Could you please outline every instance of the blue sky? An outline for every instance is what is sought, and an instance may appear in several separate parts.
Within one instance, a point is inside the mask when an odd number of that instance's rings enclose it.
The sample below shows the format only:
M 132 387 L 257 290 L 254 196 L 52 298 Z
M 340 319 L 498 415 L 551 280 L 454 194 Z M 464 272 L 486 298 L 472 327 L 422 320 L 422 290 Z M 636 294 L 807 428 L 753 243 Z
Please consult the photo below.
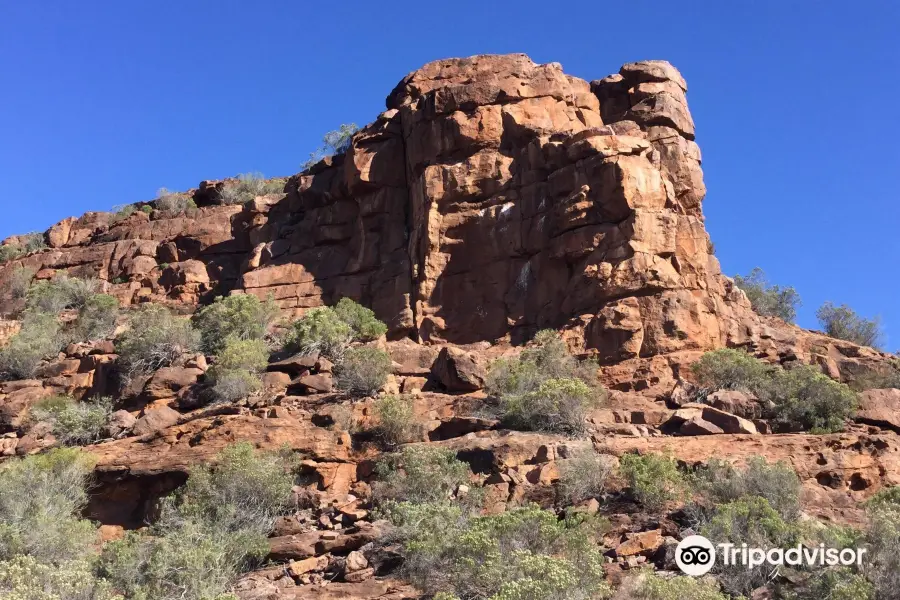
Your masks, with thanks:
M 797 287 L 804 301 L 798 323 L 814 328 L 816 308 L 825 300 L 849 304 L 862 314 L 883 317 L 889 350 L 900 347 L 898 176 L 900 172 L 900 8 L 894 1 L 620 2 L 396 2 L 198 1 L 0 1 L 0 234 L 44 229 L 64 217 L 153 197 L 157 188 L 187 189 L 204 180 L 255 170 L 273 176 L 295 173 L 325 132 L 345 122 L 367 123 L 384 108 L 384 98 L 403 75 L 434 59 L 483 53 L 525 52 L 538 62 L 559 61 L 569 73 L 591 80 L 613 73 L 624 62 L 657 58 L 669 60 L 685 74 L 709 191 L 703 210 L 725 273 L 744 273 L 760 265 L 774 282 Z

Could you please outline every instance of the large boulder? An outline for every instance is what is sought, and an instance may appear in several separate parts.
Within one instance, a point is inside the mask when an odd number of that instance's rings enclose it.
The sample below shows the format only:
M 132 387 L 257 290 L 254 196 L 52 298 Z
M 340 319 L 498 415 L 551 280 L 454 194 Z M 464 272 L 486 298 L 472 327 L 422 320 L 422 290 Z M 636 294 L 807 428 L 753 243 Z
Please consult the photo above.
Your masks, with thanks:
M 448 392 L 455 393 L 473 392 L 483 388 L 486 375 L 486 370 L 482 362 L 477 355 L 454 347 L 447 346 L 442 349 L 434 363 L 431 372 L 434 377 Z

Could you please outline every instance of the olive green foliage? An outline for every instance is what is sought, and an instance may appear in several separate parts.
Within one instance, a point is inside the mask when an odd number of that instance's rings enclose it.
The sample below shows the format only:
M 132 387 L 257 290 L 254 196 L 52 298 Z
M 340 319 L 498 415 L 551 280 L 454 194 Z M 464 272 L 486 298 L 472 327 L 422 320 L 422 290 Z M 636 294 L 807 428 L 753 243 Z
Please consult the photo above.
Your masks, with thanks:
M 572 505 L 591 498 L 595 498 L 603 494 L 607 479 L 612 469 L 614 457 L 597 454 L 592 450 L 584 450 L 574 454 L 574 456 L 558 461 L 559 478 L 558 493 L 563 505 Z
M 337 388 L 354 396 L 370 396 L 375 394 L 385 385 L 392 370 L 392 359 L 388 353 L 380 349 L 368 347 L 356 347 L 346 351 L 334 367 L 334 380 Z
M 836 306 L 830 302 L 826 302 L 817 310 L 816 315 L 825 333 L 830 336 L 864 346 L 879 348 L 883 337 L 880 318 L 868 319 L 860 316 L 847 305 Z
M 377 481 L 374 486 L 374 494 L 380 503 L 390 500 L 420 503 L 446 501 L 455 494 L 459 486 L 467 482 L 470 472 L 468 465 L 456 458 L 456 453 L 450 449 L 428 446 L 406 446 L 402 451 L 384 456 L 376 466 Z
M 632 600 L 728 600 L 714 580 L 707 578 L 700 579 L 686 576 L 663 577 L 649 569 L 641 571 L 636 575 L 630 577 L 623 582 L 617 593 L 616 598 Z
M 896 496 L 892 493 L 882 497 L 871 505 L 868 511 L 869 526 L 866 537 L 870 551 L 865 564 L 865 575 L 874 586 L 876 600 L 892 600 L 900 587 L 900 506 L 894 501 Z
M 728 542 L 734 543 L 739 547 L 745 543 L 752 548 L 785 548 L 796 545 L 800 540 L 801 530 L 796 523 L 786 521 L 764 498 L 752 496 L 718 506 L 712 519 L 702 527 L 700 534 L 718 544 Z M 732 595 L 749 595 L 751 591 L 769 581 L 776 567 L 766 564 L 750 569 L 743 565 L 731 565 L 717 564 L 713 569 L 724 589 Z
M 59 442 L 66 445 L 83 445 L 93 443 L 101 439 L 111 413 L 112 401 L 108 398 L 99 398 L 90 400 L 78 401 L 70 397 L 62 396 L 53 396 L 39 400 L 30 410 L 30 417 L 32 421 L 49 423 L 52 427 L 52 432 Z
M 201 309 L 193 318 L 193 325 L 200 334 L 204 351 L 210 354 L 220 354 L 229 338 L 241 340 L 261 340 L 265 338 L 268 326 L 273 322 L 278 313 L 274 300 L 270 298 L 264 302 L 252 294 L 237 294 L 226 297 L 217 297 L 213 303 Z
M 777 317 L 792 324 L 796 318 L 796 308 L 802 304 L 799 295 L 793 287 L 783 288 L 777 285 L 770 285 L 762 269 L 756 266 L 747 276 L 734 276 L 734 284 L 745 292 L 752 305 L 753 309 L 760 315 Z
M 858 375 L 849 384 L 851 388 L 856 391 L 862 391 L 872 389 L 900 389 L 900 359 L 895 358 L 888 361 L 882 366 L 878 368 L 868 370 Z
M 5 600 L 123 600 L 123 597 L 114 592 L 109 582 L 95 577 L 90 562 L 82 560 L 72 560 L 59 565 L 44 564 L 31 556 L 20 555 L 10 560 L 0 562 L 0 596 Z
M 171 365 L 185 353 L 196 351 L 199 346 L 199 335 L 193 328 L 189 320 L 177 316 L 164 307 L 147 303 L 131 314 L 128 321 L 128 329 L 116 339 L 116 348 L 120 361 L 129 375 L 149 373 Z
M 625 454 L 620 459 L 620 471 L 627 483 L 635 499 L 649 510 L 656 511 L 664 508 L 669 502 L 684 499 L 687 489 L 687 483 L 684 475 L 678 468 L 675 459 L 669 456 L 654 454 Z
M 875 600 L 875 588 L 864 576 L 846 567 L 815 570 L 800 587 L 786 592 L 783 596 L 786 600 Z
M 98 279 L 71 277 L 63 274 L 57 276 L 53 279 L 36 282 L 30 287 L 27 293 L 27 310 L 57 314 L 66 309 L 82 309 L 90 298 L 96 295 L 100 283 Z
M 790 369 L 777 372 L 771 398 L 775 406 L 775 419 L 789 427 L 797 426 L 817 433 L 828 433 L 841 431 L 857 409 L 858 401 L 856 394 L 846 385 L 834 381 L 812 366 L 800 365 Z
M 240 339 L 232 337 L 227 338 L 216 359 L 215 363 L 207 373 L 207 377 L 214 383 L 213 390 L 218 400 L 225 402 L 232 402 L 243 398 L 261 388 L 261 380 L 258 374 L 263 371 L 268 363 L 269 350 L 265 342 L 260 339 Z
M 315 308 L 305 314 L 302 318 L 295 322 L 287 340 L 287 346 L 306 354 L 319 353 L 337 361 L 349 347 L 352 341 L 370 341 L 376 339 L 385 333 L 387 329 L 386 325 L 377 319 L 372 311 L 347 298 L 342 298 L 335 306 Z
M 303 170 L 308 169 L 323 159 L 327 157 L 344 153 L 350 146 L 353 136 L 359 129 L 355 123 L 340 125 L 339 129 L 327 132 L 323 137 L 322 144 L 316 151 L 310 153 L 310 157 L 303 166 Z
M 153 204 L 156 209 L 164 213 L 176 214 L 197 208 L 196 204 L 193 199 L 185 193 L 177 192 L 172 192 L 165 188 L 160 188 L 157 193 L 157 197 Z
M 35 271 L 27 267 L 17 267 L 12 272 L 7 283 L 7 292 L 12 300 L 21 300 L 25 298 L 35 275 Z
M 266 180 L 262 173 L 247 173 L 238 175 L 237 181 L 227 183 L 220 192 L 220 200 L 227 205 L 243 204 L 252 200 L 258 196 L 283 193 L 285 185 L 285 179 L 276 179 Z
M 377 319 L 374 312 L 350 299 L 345 297 L 336 304 L 333 309 L 337 317 L 350 326 L 355 341 L 373 341 L 386 333 L 387 327 L 384 323 Z
M 109 224 L 114 225 L 125 220 L 139 210 L 137 204 L 124 204 L 122 205 L 117 205 L 112 208 L 114 212 L 109 219 Z
M 855 393 L 846 385 L 832 380 L 813 366 L 798 365 L 788 369 L 770 366 L 743 352 L 732 349 L 721 349 L 705 353 L 691 368 L 706 392 L 718 389 L 736 389 L 751 393 L 768 407 L 764 416 L 774 419 L 786 428 L 800 428 L 822 433 L 840 431 L 855 412 L 858 400 Z
M 74 327 L 73 337 L 81 341 L 85 341 L 107 337 L 115 331 L 119 308 L 118 300 L 112 296 L 104 294 L 94 294 L 87 299 L 79 311 L 79 315 Z
M 43 454 L 4 462 L 0 468 L 0 560 L 11 560 L 17 555 L 28 555 L 44 564 L 60 564 L 65 561 L 83 556 L 96 539 L 96 530 L 92 524 L 78 517 L 88 498 L 86 491 L 94 463 L 90 456 L 75 449 L 55 449 Z
M 285 509 L 293 483 L 292 462 L 285 453 L 266 454 L 257 452 L 248 442 L 228 447 L 217 459 L 215 467 L 202 466 L 192 469 L 187 483 L 175 496 L 164 503 L 161 516 L 148 535 L 133 533 L 104 547 L 99 569 L 100 574 L 108 579 L 130 599 L 151 600 L 173 600 L 186 598 L 194 600 L 223 599 L 239 574 L 257 564 L 269 550 L 266 538 L 276 518 Z
M 801 485 L 800 481 L 793 469 L 784 462 L 769 464 L 763 457 L 752 457 L 743 468 L 736 467 L 731 463 L 717 459 L 711 459 L 704 468 L 697 471 L 691 481 L 693 490 L 712 507 L 753 496 L 765 498 L 776 512 L 787 521 L 798 519 L 800 511 L 800 504 L 799 500 Z
M 388 395 L 376 400 L 374 408 L 377 422 L 374 428 L 375 435 L 385 446 L 392 447 L 404 443 L 414 441 L 418 435 L 420 427 L 416 422 L 413 407 L 413 401 L 411 397 L 403 395 Z
M 554 331 L 546 330 L 538 333 L 535 337 L 533 346 L 522 351 L 518 358 L 497 360 L 491 366 L 485 388 L 487 392 L 498 400 L 498 416 L 509 426 L 517 429 L 549 431 L 572 434 L 579 434 L 584 432 L 586 412 L 605 400 L 605 391 L 598 387 L 596 375 L 597 366 L 587 361 L 581 362 L 569 354 L 564 343 Z
M 604 580 L 603 559 L 593 538 L 597 531 L 590 520 L 574 518 L 561 521 L 552 513 L 533 505 L 512 509 L 500 515 L 470 518 L 456 504 L 436 503 L 402 503 L 389 515 L 400 533 L 405 558 L 404 573 L 412 582 L 428 593 L 443 593 L 445 598 L 504 600 L 595 600 L 609 597 L 611 592 Z
M 10 339 L 8 343 L 0 349 L 0 380 L 12 380 L 29 378 L 34 375 L 42 360 L 58 352 L 64 344 L 64 340 L 58 319 L 55 315 L 35 313 L 26 313 L 20 331 Z
M 894 506 L 900 509 L 900 486 L 892 486 L 881 489 L 867 500 L 867 505 L 871 507 L 889 506 Z
M 46 248 L 46 244 L 42 233 L 33 232 L 18 237 L 18 241 L 16 243 L 0 245 L 0 264 L 7 262 Z

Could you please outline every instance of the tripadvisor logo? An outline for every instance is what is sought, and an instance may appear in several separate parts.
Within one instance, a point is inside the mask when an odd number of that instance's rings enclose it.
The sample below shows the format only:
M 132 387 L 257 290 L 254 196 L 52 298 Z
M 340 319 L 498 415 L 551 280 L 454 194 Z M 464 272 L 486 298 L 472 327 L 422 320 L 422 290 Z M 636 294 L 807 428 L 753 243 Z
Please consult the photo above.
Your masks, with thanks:
M 751 548 L 744 544 L 740 546 L 730 543 L 723 543 L 714 546 L 706 537 L 692 534 L 681 541 L 676 548 L 675 561 L 681 571 L 690 576 L 702 576 L 709 572 L 715 564 L 718 556 L 723 566 L 743 566 L 750 570 L 765 564 L 776 566 L 786 565 L 795 566 L 860 566 L 867 549 L 843 548 L 845 549 L 827 548 L 822 543 L 817 547 L 807 547 L 800 545 L 786 549 L 780 548 L 765 549 L 759 548 Z

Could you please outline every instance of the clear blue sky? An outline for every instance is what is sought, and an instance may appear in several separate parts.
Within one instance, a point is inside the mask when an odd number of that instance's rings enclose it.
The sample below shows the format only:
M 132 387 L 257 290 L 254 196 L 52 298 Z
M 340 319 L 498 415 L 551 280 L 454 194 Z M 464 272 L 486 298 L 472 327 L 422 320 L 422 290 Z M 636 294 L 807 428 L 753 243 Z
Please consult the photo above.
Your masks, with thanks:
M 153 197 L 157 188 L 187 189 L 202 180 L 258 170 L 270 176 L 294 174 L 325 132 L 345 122 L 367 123 L 384 108 L 384 97 L 404 74 L 433 59 L 482 53 L 525 52 L 538 62 L 560 61 L 567 72 L 591 80 L 615 72 L 623 62 L 660 58 L 673 62 L 686 77 L 709 191 L 705 204 L 708 226 L 726 274 L 742 273 L 761 265 L 774 282 L 796 286 L 805 302 L 798 323 L 814 328 L 816 307 L 826 300 L 848 303 L 864 315 L 882 315 L 890 349 L 900 348 L 900 259 L 898 184 L 900 175 L 900 9 L 895 1 L 631 2 L 419 2 L 178 1 L 0 1 L 0 236 L 45 228 L 64 217 Z

